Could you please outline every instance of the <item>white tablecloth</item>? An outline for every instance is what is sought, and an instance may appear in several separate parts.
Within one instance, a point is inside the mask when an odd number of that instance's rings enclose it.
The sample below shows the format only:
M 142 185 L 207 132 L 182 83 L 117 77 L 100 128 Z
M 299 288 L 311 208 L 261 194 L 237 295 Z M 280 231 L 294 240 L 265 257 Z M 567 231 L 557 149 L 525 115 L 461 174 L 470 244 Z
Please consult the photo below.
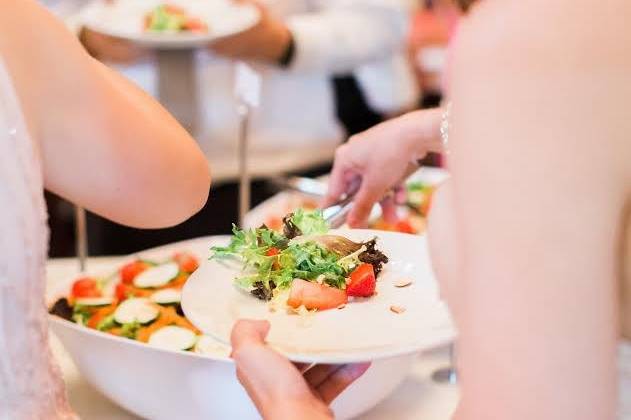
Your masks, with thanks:
M 391 396 L 368 413 L 360 417 L 360 420 L 437 420 L 448 419 L 456 406 L 458 395 L 457 387 L 452 385 L 440 385 L 433 383 L 430 377 L 433 371 L 448 364 L 448 356 L 447 351 L 443 349 L 421 356 L 413 369 L 408 378 Z M 53 336 L 52 341 L 53 351 L 62 369 L 67 386 L 71 404 L 83 420 L 130 420 L 138 418 L 118 407 L 100 394 L 84 380 L 58 340 Z M 74 276 L 79 272 L 76 260 L 59 259 L 50 261 L 48 265 L 48 281 L 53 282 Z M 90 270 L 99 271 L 99 266 L 109 265 L 116 259 L 110 258 L 99 258 L 90 260 L 88 266 Z

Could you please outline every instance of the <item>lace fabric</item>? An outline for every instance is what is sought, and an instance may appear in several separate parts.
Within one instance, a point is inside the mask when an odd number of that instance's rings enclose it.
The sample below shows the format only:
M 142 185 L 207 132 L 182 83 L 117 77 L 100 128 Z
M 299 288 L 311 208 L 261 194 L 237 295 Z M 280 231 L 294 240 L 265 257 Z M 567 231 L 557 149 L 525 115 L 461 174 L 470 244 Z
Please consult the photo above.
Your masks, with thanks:
M 42 172 L 35 145 L 28 133 L 12 83 L 4 64 L 0 61 L 0 328 L 0 420 L 75 419 L 66 398 L 64 385 L 49 348 L 47 312 L 45 301 L 45 268 L 48 238 L 47 218 L 43 192 Z

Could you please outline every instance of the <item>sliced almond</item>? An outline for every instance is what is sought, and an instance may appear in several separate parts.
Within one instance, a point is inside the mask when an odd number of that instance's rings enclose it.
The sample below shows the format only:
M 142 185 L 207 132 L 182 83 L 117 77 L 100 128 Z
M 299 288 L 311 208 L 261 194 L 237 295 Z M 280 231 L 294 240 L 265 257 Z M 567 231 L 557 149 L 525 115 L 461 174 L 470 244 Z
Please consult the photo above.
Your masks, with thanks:
M 393 305 L 391 307 L 390 305 L 390 310 L 395 313 L 400 314 L 406 311 L 405 307 Z
M 408 279 L 402 279 L 398 280 L 394 283 L 395 287 L 399 288 L 403 288 L 408 286 L 412 284 L 412 280 Z

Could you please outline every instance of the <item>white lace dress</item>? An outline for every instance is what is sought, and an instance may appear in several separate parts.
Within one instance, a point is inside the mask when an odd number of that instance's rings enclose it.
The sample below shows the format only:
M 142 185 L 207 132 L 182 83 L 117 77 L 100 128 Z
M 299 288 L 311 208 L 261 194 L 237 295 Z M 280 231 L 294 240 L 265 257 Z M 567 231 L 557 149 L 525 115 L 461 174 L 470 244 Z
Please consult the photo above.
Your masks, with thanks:
M 48 239 L 47 218 L 43 193 L 42 172 L 35 145 L 29 135 L 10 79 L 4 67 L 0 61 L 0 420 L 76 419 L 67 402 L 63 381 L 49 351 L 47 313 L 44 299 L 45 293 L 45 267 Z

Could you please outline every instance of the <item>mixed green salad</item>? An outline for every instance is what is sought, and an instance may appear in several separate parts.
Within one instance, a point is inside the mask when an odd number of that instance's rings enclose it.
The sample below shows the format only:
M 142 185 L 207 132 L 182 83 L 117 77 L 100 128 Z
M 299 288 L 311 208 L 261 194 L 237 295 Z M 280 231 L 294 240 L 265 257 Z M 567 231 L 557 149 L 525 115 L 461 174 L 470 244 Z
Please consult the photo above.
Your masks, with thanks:
M 190 32 L 203 33 L 208 32 L 208 25 L 199 18 L 191 16 L 182 8 L 171 4 L 165 3 L 157 6 L 145 16 L 144 25 L 145 31 L 152 32 L 165 32 L 169 33 Z
M 55 301 L 49 310 L 51 314 L 91 329 L 119 337 L 123 337 L 163 349 L 172 350 L 191 351 L 203 354 L 227 355 L 227 349 L 213 339 L 203 335 L 185 316 L 180 305 L 182 288 L 199 266 L 197 256 L 187 252 L 176 252 L 167 259 L 160 261 L 137 259 L 131 261 L 104 277 L 82 276 L 74 281 L 67 294 Z
M 307 309 L 329 309 L 346 304 L 349 297 L 369 297 L 375 294 L 377 277 L 388 260 L 387 256 L 376 248 L 377 239 L 359 243 L 341 236 L 329 234 L 328 227 L 319 210 L 311 211 L 298 210 L 283 218 L 283 232 L 279 233 L 264 225 L 255 229 L 243 230 L 233 226 L 233 237 L 228 247 L 213 247 L 211 259 L 237 258 L 243 262 L 243 273 L 234 280 L 237 285 L 262 300 L 269 301 L 276 298 L 285 299 L 288 306 L 295 308 L 303 306 Z

